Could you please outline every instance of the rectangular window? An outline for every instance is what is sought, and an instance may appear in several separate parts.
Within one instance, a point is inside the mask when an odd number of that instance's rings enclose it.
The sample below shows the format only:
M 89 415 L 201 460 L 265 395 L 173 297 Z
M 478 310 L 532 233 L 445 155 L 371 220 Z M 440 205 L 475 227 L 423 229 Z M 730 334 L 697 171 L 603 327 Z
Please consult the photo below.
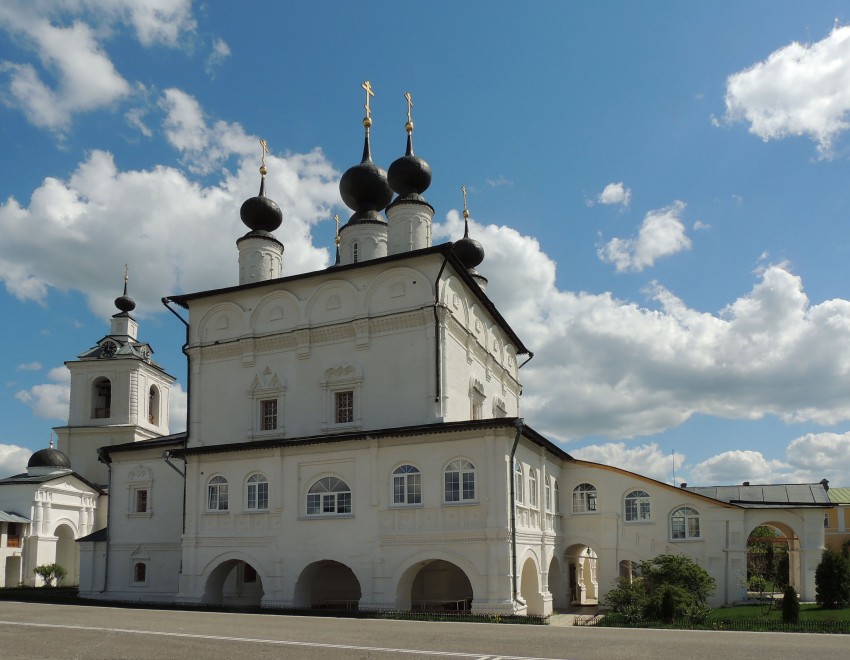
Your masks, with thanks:
M 317 493 L 310 493 L 307 497 L 307 515 L 315 515 L 321 513 L 321 495 Z
M 464 472 L 462 476 L 463 486 L 463 500 L 475 500 L 475 475 L 471 472 Z
M 134 507 L 133 511 L 136 513 L 144 513 L 148 511 L 148 489 L 135 489 L 134 503 Z
M 278 426 L 278 399 L 269 399 L 260 401 L 260 413 L 261 421 L 260 428 L 264 431 L 276 430 Z
M 352 390 L 335 392 L 335 423 L 339 424 L 346 423 L 350 423 L 354 421 L 354 402 L 353 400 L 354 394 Z

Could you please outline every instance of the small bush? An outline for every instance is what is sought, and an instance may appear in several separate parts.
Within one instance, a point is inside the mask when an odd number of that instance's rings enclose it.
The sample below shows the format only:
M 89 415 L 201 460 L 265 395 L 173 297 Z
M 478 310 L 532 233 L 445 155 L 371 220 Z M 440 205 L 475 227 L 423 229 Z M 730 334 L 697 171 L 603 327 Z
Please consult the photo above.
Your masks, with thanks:
M 749 584 L 749 590 L 755 592 L 764 592 L 767 586 L 767 582 L 765 578 L 761 576 L 756 575 L 751 577 Z
M 42 564 L 33 569 L 34 573 L 42 578 L 46 587 L 53 587 L 55 580 L 56 587 L 67 574 L 66 569 L 60 565 L 55 563 L 50 564 Z
M 783 623 L 799 623 L 800 615 L 800 605 L 798 596 L 795 589 L 789 585 L 785 587 L 783 595 L 781 615 Z

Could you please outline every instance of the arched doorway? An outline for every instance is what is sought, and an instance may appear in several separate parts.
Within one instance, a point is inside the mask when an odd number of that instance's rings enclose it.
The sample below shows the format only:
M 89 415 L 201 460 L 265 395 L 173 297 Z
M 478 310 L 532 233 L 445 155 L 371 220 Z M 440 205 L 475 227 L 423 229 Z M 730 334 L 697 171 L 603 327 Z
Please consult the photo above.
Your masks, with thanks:
M 638 577 L 639 573 L 639 567 L 638 563 L 630 560 L 621 560 L 619 563 L 619 577 L 626 579 L 630 584 L 634 578 Z
M 237 559 L 232 559 L 223 562 L 212 571 L 207 579 L 203 601 L 206 604 L 220 605 L 228 607 L 260 607 L 264 592 L 261 577 L 251 564 Z
M 417 611 L 441 611 L 458 612 L 471 610 L 473 599 L 473 591 L 471 583 L 465 572 L 455 564 L 444 560 L 426 560 L 417 563 L 406 570 L 399 582 L 396 601 L 397 607 Z
M 598 593 L 597 570 L 598 558 L 596 553 L 591 547 L 581 544 L 575 544 L 567 549 L 565 554 L 569 569 L 570 603 L 574 605 L 598 605 Z
M 72 528 L 66 524 L 61 524 L 55 529 L 54 534 L 57 538 L 56 547 L 56 557 L 55 562 L 61 566 L 66 570 L 66 575 L 57 586 L 67 586 L 79 584 L 79 579 L 78 570 L 79 566 L 78 549 L 75 539 L 75 534 Z
M 545 615 L 543 596 L 540 592 L 539 572 L 535 562 L 530 556 L 524 563 L 521 573 L 520 586 L 520 594 L 526 605 L 526 613 L 530 615 Z
M 548 580 L 548 587 L 553 599 L 552 604 L 554 609 L 566 609 L 569 605 L 568 593 L 565 587 L 562 573 L 561 564 L 556 557 L 553 557 L 549 565 Z
M 790 584 L 799 594 L 801 589 L 800 556 L 800 540 L 791 528 L 786 524 L 774 521 L 769 521 L 756 526 L 749 532 L 747 540 L 747 590 L 760 596 L 782 593 L 785 587 Z
M 295 585 L 294 603 L 296 607 L 311 608 L 356 610 L 359 606 L 359 601 L 362 595 L 359 581 L 351 569 L 347 566 L 339 562 L 328 560 L 322 560 L 311 564 L 304 568 Z

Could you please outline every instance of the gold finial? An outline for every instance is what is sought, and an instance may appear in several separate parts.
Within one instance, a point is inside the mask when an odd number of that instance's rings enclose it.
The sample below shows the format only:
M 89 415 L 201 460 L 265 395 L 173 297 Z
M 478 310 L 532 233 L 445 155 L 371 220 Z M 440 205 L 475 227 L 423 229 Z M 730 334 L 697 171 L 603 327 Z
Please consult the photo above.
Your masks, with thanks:
M 407 123 L 405 124 L 405 128 L 408 134 L 412 133 L 414 126 L 411 115 L 411 109 L 413 104 L 410 92 L 406 92 L 404 95 L 407 101 Z
M 467 191 L 465 185 L 462 185 L 461 189 L 463 194 L 464 202 L 463 216 L 465 220 L 469 218 L 469 212 L 467 206 Z
M 370 81 L 366 80 L 361 85 L 362 89 L 364 89 L 366 93 L 366 101 L 365 106 L 366 115 L 363 120 L 363 124 L 366 129 L 372 126 L 370 103 L 370 96 L 375 97 Z
M 338 214 L 334 214 L 334 220 L 336 224 L 336 228 L 335 243 L 338 247 L 340 244 L 341 240 L 339 235 L 339 231 L 340 219 Z
M 267 169 L 265 163 L 265 157 L 269 152 L 266 139 L 261 139 L 259 140 L 262 150 L 261 164 L 260 171 L 261 175 L 264 176 L 267 174 Z
M 125 263 L 125 271 L 124 280 L 125 286 L 128 282 L 129 277 L 128 273 L 129 273 L 128 265 L 129 264 Z

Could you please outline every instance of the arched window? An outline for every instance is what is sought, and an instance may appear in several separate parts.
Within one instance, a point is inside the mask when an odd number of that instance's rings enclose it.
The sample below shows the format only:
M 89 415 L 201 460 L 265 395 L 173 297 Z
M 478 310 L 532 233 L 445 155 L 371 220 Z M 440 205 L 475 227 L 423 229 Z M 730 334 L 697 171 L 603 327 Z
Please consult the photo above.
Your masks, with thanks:
M 551 479 L 546 478 L 545 483 L 545 505 L 546 511 L 552 512 L 553 509 L 552 504 L 552 496 Z
M 146 583 L 146 571 L 147 565 L 143 562 L 138 562 L 134 564 L 133 571 L 133 579 L 135 583 Z
M 95 419 L 105 419 L 111 417 L 111 383 L 109 379 L 105 377 L 99 377 L 93 382 L 92 391 L 92 412 L 91 417 Z
M 455 502 L 467 502 L 476 500 L 476 486 L 475 482 L 476 472 L 474 465 L 470 462 L 464 459 L 457 459 L 448 464 L 444 473 L 444 501 L 448 503 Z
M 224 511 L 228 510 L 228 482 L 223 476 L 216 476 L 209 480 L 208 489 L 208 510 L 213 511 Z
M 268 481 L 262 474 L 256 473 L 247 478 L 247 510 L 268 510 Z
M 641 490 L 636 490 L 628 493 L 625 498 L 625 518 L 626 522 L 631 522 L 648 521 L 651 519 L 650 498 L 649 494 Z
M 358 263 L 359 255 L 359 246 L 357 242 L 352 243 L 352 262 L 354 263 Z
M 595 486 L 589 483 L 581 483 L 573 490 L 573 513 L 584 513 L 597 511 L 597 490 Z
M 159 389 L 154 385 L 152 385 L 149 390 L 148 405 L 148 422 L 154 425 L 159 425 L 159 416 L 160 400 Z
M 419 469 L 411 465 L 402 465 L 393 471 L 393 504 L 421 504 L 421 473 Z
M 531 507 L 538 507 L 538 490 L 537 471 L 533 468 L 529 468 L 529 501 Z
M 351 514 L 352 501 L 350 488 L 345 482 L 335 477 L 325 477 L 317 481 L 310 487 L 307 497 L 307 516 L 313 516 Z
M 515 501 L 522 504 L 524 500 L 523 483 L 524 485 L 523 470 L 521 464 L 515 460 L 514 463 L 514 489 Z
M 670 519 L 671 527 L 671 539 L 697 539 L 701 538 L 700 531 L 700 516 L 698 511 L 690 507 L 680 507 L 672 512 Z

